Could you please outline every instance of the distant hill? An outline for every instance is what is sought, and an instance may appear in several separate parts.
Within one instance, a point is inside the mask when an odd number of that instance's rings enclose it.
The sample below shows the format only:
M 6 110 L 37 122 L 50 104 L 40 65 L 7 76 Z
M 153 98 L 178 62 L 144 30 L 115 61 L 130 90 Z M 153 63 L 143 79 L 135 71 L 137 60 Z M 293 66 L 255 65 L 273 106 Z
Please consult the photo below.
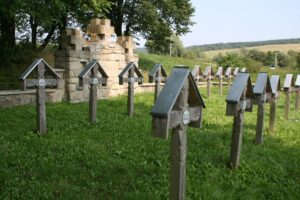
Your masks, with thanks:
M 209 51 L 226 49 L 245 48 L 250 47 L 254 47 L 267 45 L 286 44 L 300 44 L 300 38 L 297 38 L 293 39 L 286 39 L 272 40 L 260 41 L 246 42 L 242 42 L 222 43 L 209 44 L 201 45 L 196 45 L 188 47 L 186 48 L 190 50 L 205 51 Z

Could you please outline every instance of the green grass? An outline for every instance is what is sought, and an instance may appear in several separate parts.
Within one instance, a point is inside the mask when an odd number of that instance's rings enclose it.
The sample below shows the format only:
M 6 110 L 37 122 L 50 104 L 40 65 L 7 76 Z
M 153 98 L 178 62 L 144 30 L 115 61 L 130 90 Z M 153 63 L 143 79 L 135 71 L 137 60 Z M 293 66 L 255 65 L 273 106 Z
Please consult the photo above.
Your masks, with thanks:
M 203 61 L 195 59 L 189 59 L 177 57 L 171 57 L 163 55 L 150 54 L 144 53 L 139 53 L 139 68 L 141 68 L 143 70 L 147 71 L 151 70 L 153 66 L 157 63 L 161 63 L 163 65 L 167 72 L 170 72 L 173 67 L 174 66 L 179 65 L 183 65 L 191 67 L 189 68 L 194 68 L 195 65 L 200 65 L 203 69 L 204 65 L 205 67 L 208 65 L 214 65 L 211 63 L 204 63 Z
M 153 104 L 153 93 L 137 94 L 135 100 L 135 113 L 133 118 L 126 117 L 126 96 L 98 101 L 98 120 L 97 124 L 91 124 L 87 121 L 88 113 L 88 103 L 73 104 L 65 103 L 47 104 L 47 112 L 48 132 L 47 136 L 40 136 L 35 133 L 36 123 L 34 106 L 28 106 L 0 109 L 0 199 L 152 199 L 168 199 L 169 180 L 170 138 L 166 140 L 154 138 L 150 135 L 151 129 L 151 117 L 149 113 Z M 214 86 L 212 96 L 208 101 L 205 96 L 206 90 L 201 87 L 200 92 L 203 96 L 207 107 L 202 115 L 204 120 L 202 129 L 188 128 L 187 184 L 186 199 L 300 199 L 300 193 L 300 121 L 299 112 L 294 111 L 294 94 L 291 108 L 290 121 L 283 120 L 284 95 L 281 93 L 277 112 L 276 131 L 273 135 L 267 132 L 269 105 L 266 106 L 264 144 L 260 146 L 254 144 L 257 105 L 251 114 L 246 112 L 240 168 L 236 171 L 231 171 L 227 166 L 229 155 L 233 118 L 225 115 L 225 95 L 217 96 L 217 90 Z

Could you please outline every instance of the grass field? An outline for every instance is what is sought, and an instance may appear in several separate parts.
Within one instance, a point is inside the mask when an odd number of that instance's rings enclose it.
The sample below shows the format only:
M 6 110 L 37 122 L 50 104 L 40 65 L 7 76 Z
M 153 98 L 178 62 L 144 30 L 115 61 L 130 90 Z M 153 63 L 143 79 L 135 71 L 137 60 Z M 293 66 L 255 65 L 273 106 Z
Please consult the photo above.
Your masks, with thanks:
M 149 71 L 156 63 L 161 63 L 168 72 L 170 72 L 173 66 L 178 65 L 183 65 L 188 66 L 192 68 L 196 65 L 206 66 L 211 65 L 215 65 L 212 63 L 205 63 L 202 61 L 195 59 L 190 59 L 175 57 L 171 57 L 163 55 L 150 54 L 144 53 L 139 53 L 139 67 L 145 71 Z
M 300 44 L 282 44 L 278 45 L 268 45 L 253 47 L 248 47 L 244 49 L 254 49 L 265 52 L 270 51 L 278 51 L 286 53 L 290 50 L 299 51 L 300 51 Z M 236 52 L 236 53 L 241 49 L 239 48 L 235 49 L 225 49 L 221 50 L 209 51 L 204 52 L 204 53 L 207 57 L 212 59 L 214 57 L 219 54 L 219 53 L 224 54 L 228 52 Z
M 98 101 L 98 121 L 95 125 L 87 122 L 88 103 L 73 104 L 65 103 L 47 104 L 48 135 L 39 137 L 35 132 L 36 123 L 34 106 L 28 106 L 0 109 L 0 199 L 127 199 L 132 200 L 149 199 L 167 199 L 169 182 L 170 138 L 166 140 L 153 138 L 150 134 L 151 130 L 151 117 L 149 113 L 153 104 L 153 93 L 136 94 L 135 103 L 135 114 L 133 118 L 128 118 L 125 113 L 126 109 L 126 96 Z M 204 121 L 202 129 L 188 128 L 187 184 L 186 199 L 192 200 L 199 199 L 300 199 L 300 121 L 299 112 L 294 111 L 294 97 L 293 93 L 290 120 L 283 120 L 284 95 L 281 93 L 277 112 L 276 131 L 273 135 L 267 131 L 269 106 L 266 106 L 264 144 L 260 146 L 254 144 L 257 105 L 251 114 L 246 112 L 240 168 L 236 171 L 232 171 L 227 168 L 230 146 L 233 118 L 225 115 L 225 95 L 217 96 L 217 90 L 214 86 L 210 100 L 205 97 L 205 89 L 200 88 L 200 92 L 204 98 L 207 107 L 204 111 L 203 116 Z

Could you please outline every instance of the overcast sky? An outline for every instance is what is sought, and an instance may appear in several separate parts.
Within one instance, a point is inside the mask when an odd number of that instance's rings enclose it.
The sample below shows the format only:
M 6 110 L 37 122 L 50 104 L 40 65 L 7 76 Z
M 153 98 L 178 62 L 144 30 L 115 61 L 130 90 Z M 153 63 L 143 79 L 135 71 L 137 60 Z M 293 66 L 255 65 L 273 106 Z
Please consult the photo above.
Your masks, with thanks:
M 185 46 L 225 42 L 258 41 L 259 40 L 285 39 L 290 38 L 300 38 L 300 0 L 192 0 L 192 3 L 195 8 L 195 13 L 191 20 L 197 23 L 191 28 L 191 32 L 180 38 Z M 143 47 L 144 42 L 142 39 L 141 43 Z

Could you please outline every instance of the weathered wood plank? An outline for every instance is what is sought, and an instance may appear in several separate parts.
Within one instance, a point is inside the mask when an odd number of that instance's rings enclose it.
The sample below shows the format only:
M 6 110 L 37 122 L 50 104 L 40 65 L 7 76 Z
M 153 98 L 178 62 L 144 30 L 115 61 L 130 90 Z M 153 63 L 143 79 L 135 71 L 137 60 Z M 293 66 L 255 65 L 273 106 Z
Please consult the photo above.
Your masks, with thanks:
M 270 104 L 270 111 L 269 126 L 269 130 L 272 134 L 274 132 L 275 126 L 276 109 L 277 100 L 275 99 L 273 99 Z
M 180 125 L 172 129 L 171 148 L 171 174 L 170 195 L 170 199 L 182 200 L 185 199 L 185 193 L 186 171 L 186 165 L 187 143 L 187 136 L 186 132 L 187 126 L 181 122 Z M 187 105 L 188 99 L 188 89 L 189 85 L 188 80 L 186 80 L 182 89 L 174 106 L 174 110 L 182 111 L 187 109 L 188 103 Z
M 230 167 L 233 169 L 237 169 L 239 165 L 240 156 L 242 141 L 243 130 L 244 112 L 240 110 L 236 116 L 234 116 L 233 130 L 232 135 L 231 149 L 230 154 Z
M 161 70 L 158 70 L 156 73 L 155 78 L 156 76 L 155 81 L 155 88 L 154 99 L 154 103 L 155 103 L 159 95 L 161 88 L 160 89 L 161 77 Z
M 46 123 L 46 116 L 45 95 L 45 85 L 43 84 L 39 84 L 37 88 L 36 98 L 37 102 L 37 116 L 38 126 L 38 130 L 40 134 L 44 134 L 47 132 Z M 38 65 L 38 79 L 40 80 L 44 80 L 45 67 L 44 63 L 40 62 Z M 42 81 L 41 81 L 39 82 L 44 82 Z
M 133 116 L 134 111 L 134 80 L 133 79 L 130 80 L 133 80 L 133 81 L 128 81 L 128 97 L 127 106 L 128 116 L 131 117 Z M 133 67 L 129 69 L 128 73 L 128 77 L 130 78 L 134 78 L 134 68 L 136 67 Z
M 264 103 L 260 103 L 259 105 L 258 103 L 257 119 L 256 132 L 256 143 L 261 145 L 263 142 L 263 134 L 264 118 Z
M 289 119 L 290 105 L 291 92 L 290 91 L 286 91 L 285 107 L 284 114 L 284 118 L 288 120 Z
M 90 122 L 95 123 L 97 120 L 97 88 L 98 80 L 97 76 L 98 70 L 98 66 L 96 65 L 92 68 L 91 73 L 91 79 L 93 80 L 95 80 L 90 83 L 89 106 L 89 118 Z

